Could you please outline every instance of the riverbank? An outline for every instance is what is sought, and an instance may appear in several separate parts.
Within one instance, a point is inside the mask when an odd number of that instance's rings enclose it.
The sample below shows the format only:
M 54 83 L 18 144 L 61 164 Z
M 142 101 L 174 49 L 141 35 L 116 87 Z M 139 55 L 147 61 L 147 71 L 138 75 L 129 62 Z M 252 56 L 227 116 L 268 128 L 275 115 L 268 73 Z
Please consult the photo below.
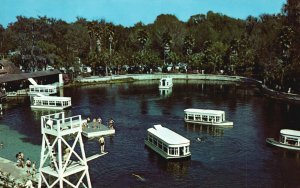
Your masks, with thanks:
M 169 77 L 174 79 L 187 80 L 205 80 L 226 81 L 232 81 L 243 82 L 250 79 L 244 77 L 238 76 L 219 75 L 201 74 L 129 74 L 125 75 L 117 75 L 101 77 L 97 76 L 85 77 L 79 77 L 75 79 L 75 83 L 111 83 L 123 81 L 129 81 L 150 80 L 158 80 L 164 77 Z
M 260 90 L 263 95 L 269 98 L 285 102 L 291 103 L 300 104 L 300 95 L 296 94 L 281 92 L 273 90 L 269 88 L 260 81 L 250 78 L 239 76 L 218 75 L 202 74 L 129 74 L 125 75 L 117 75 L 101 77 L 97 76 L 85 77 L 80 77 L 76 78 L 75 82 L 69 86 L 77 85 L 81 85 L 102 84 L 111 84 L 116 83 L 131 82 L 143 80 L 158 80 L 164 77 L 170 77 L 176 80 L 199 80 L 220 81 L 224 81 L 237 82 L 256 85 Z

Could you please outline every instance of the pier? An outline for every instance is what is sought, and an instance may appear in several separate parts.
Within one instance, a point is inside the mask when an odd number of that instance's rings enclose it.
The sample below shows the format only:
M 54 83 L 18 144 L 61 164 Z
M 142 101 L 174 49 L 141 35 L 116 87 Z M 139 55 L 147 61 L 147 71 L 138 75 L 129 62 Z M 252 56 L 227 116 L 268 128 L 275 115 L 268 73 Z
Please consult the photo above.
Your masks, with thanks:
M 28 175 L 26 171 L 27 171 L 27 167 L 25 166 L 24 168 L 20 167 L 18 167 L 16 162 L 11 161 L 7 159 L 3 158 L 0 157 L 0 188 L 3 184 L 4 185 L 8 187 L 12 187 L 19 184 L 21 185 L 25 185 L 28 180 L 30 180 L 33 182 L 37 183 L 38 181 L 38 170 L 36 170 L 37 174 L 33 175 Z
M 111 135 L 115 134 L 115 130 L 114 128 L 110 128 L 107 126 L 103 124 L 95 123 L 91 122 L 86 125 L 88 126 L 83 127 L 82 131 L 82 135 L 88 138 L 98 137 L 107 135 Z

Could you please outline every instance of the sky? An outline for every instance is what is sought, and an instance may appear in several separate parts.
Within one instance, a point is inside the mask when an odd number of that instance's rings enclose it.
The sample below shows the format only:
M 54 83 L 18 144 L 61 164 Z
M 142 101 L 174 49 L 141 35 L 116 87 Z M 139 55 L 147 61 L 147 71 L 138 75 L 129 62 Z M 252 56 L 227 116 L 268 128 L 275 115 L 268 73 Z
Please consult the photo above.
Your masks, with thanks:
M 34 17 L 45 16 L 52 18 L 61 19 L 70 23 L 76 21 L 76 17 L 83 17 L 90 21 L 104 19 L 108 22 L 112 22 L 116 25 L 122 25 L 128 27 L 133 26 L 136 22 L 141 22 L 145 24 L 153 23 L 158 15 L 163 14 L 172 14 L 182 21 L 187 21 L 192 15 L 199 14 L 205 14 L 209 11 L 226 15 L 235 18 L 245 19 L 250 15 L 257 17 L 262 14 L 276 14 L 281 12 L 282 7 L 286 2 L 286 0 L 0 0 L 0 23 L 3 27 L 7 27 L 8 24 L 16 21 L 16 16 Z

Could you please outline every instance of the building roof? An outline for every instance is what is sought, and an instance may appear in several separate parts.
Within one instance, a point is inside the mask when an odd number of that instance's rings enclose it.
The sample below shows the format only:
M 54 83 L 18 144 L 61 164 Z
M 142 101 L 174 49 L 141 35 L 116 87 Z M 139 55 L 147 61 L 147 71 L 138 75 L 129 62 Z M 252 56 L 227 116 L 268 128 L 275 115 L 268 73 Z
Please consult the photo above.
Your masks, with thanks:
M 21 73 L 21 72 L 18 67 L 15 66 L 12 62 L 8 60 L 3 59 L 1 60 L 0 61 L 0 65 L 3 66 L 3 69 L 0 69 L 0 74 L 14 74 Z
M 204 115 L 217 116 L 217 115 L 219 116 L 223 114 L 225 114 L 225 112 L 220 110 L 216 110 L 202 109 L 195 109 L 191 108 L 189 109 L 185 109 L 184 112 L 187 113 L 192 113 Z
M 10 74 L 5 74 L 1 75 L 0 73 L 0 83 L 10 82 L 20 80 L 25 80 L 29 78 L 35 78 L 39 77 L 52 75 L 56 75 L 62 73 L 58 70 L 55 70 L 51 71 L 40 71 L 29 73 Z
M 296 137 L 300 137 L 300 131 L 296 130 L 287 129 L 283 129 L 279 131 L 281 132 L 280 133 L 287 136 Z
M 187 144 L 191 143 L 190 142 L 189 140 L 173 131 L 167 128 L 163 127 L 160 125 L 154 125 L 154 128 L 149 128 L 148 131 L 170 145 Z

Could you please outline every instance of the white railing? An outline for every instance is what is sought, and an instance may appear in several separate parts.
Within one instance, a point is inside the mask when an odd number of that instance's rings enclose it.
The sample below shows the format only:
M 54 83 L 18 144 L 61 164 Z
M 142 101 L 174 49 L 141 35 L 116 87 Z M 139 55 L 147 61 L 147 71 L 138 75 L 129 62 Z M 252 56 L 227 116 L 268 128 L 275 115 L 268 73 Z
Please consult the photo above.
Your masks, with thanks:
M 62 131 L 66 130 L 80 127 L 82 123 L 81 115 L 74 116 L 66 118 L 64 112 L 59 112 L 61 113 L 58 113 L 47 115 L 41 117 L 41 123 L 43 131 L 45 129 L 49 130 Z

